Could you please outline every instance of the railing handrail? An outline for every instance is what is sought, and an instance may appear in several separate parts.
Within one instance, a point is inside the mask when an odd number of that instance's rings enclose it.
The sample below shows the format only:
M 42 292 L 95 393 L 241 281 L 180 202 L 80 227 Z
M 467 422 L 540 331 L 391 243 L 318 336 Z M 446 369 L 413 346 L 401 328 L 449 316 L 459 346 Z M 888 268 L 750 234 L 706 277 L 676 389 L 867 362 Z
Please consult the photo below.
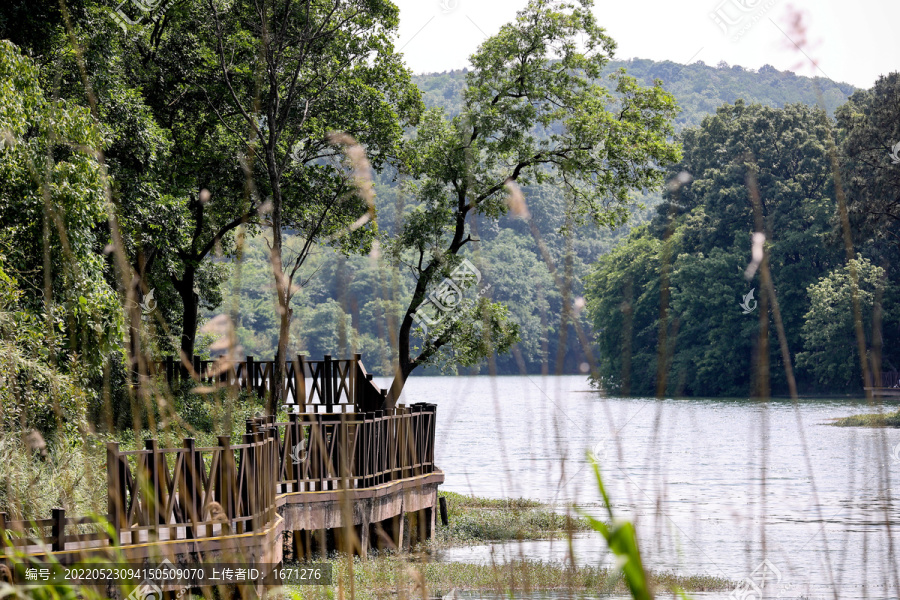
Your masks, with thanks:
M 351 359 L 334 359 L 329 355 L 325 355 L 322 360 L 311 360 L 301 354 L 285 361 L 282 404 L 302 407 L 304 412 L 310 407 L 321 407 L 325 413 L 342 412 L 345 407 L 352 406 L 355 413 L 383 408 L 387 402 L 387 390 L 380 389 L 366 370 L 360 354 L 356 354 Z M 150 376 L 162 376 L 170 386 L 180 380 L 190 380 L 218 387 L 229 387 L 251 390 L 269 400 L 274 392 L 274 360 L 257 360 L 250 354 L 244 360 L 222 365 L 218 359 L 202 360 L 197 355 L 184 362 L 171 356 L 150 363 L 149 372 Z M 307 380 L 311 380 L 311 385 L 307 386 Z
M 316 491 L 362 489 L 434 472 L 434 442 L 436 406 L 432 404 L 419 403 L 394 409 L 354 413 L 291 413 L 287 422 L 276 423 L 273 416 L 248 420 L 242 443 L 232 445 L 230 436 L 219 436 L 219 446 L 200 448 L 188 437 L 181 448 L 159 448 L 156 439 L 145 440 L 145 449 L 120 451 L 118 442 L 107 443 L 108 514 L 84 517 L 67 517 L 64 509 L 55 509 L 50 519 L 8 521 L 6 513 L 0 513 L 0 539 L 6 530 L 28 532 L 28 536 L 15 538 L 14 545 L 23 546 L 45 543 L 54 551 L 66 550 L 66 542 L 100 541 L 100 543 L 125 545 L 150 542 L 164 530 L 177 539 L 181 528 L 186 539 L 208 538 L 222 521 L 209 520 L 207 513 L 212 502 L 217 502 L 225 513 L 227 526 L 236 534 L 263 529 L 275 519 L 277 499 L 282 495 Z M 112 540 L 103 528 L 95 532 L 66 534 L 66 527 L 99 524 L 104 517 L 113 528 Z M 140 539 L 143 532 L 154 537 Z

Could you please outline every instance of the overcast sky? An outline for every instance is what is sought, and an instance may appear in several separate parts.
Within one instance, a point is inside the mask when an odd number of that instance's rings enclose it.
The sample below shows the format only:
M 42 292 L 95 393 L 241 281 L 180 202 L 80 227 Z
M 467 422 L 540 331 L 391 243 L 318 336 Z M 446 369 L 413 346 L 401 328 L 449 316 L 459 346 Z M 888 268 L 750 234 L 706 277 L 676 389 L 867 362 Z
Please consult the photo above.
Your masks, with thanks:
M 618 44 L 616 59 L 645 58 L 686 63 L 701 60 L 711 66 L 723 61 L 751 69 L 770 64 L 781 70 L 791 70 L 809 76 L 814 68 L 785 35 L 792 37 L 818 65 L 817 74 L 861 87 L 871 87 L 879 75 L 900 70 L 900 2 L 885 0 L 793 0 L 647 0 L 596 0 L 594 9 L 601 24 Z M 395 0 L 401 12 L 398 46 L 415 74 L 463 68 L 468 65 L 468 58 L 486 36 L 496 33 L 501 25 L 512 20 L 528 0 Z M 807 27 L 807 45 L 790 28 L 788 17 L 790 7 L 805 12 Z

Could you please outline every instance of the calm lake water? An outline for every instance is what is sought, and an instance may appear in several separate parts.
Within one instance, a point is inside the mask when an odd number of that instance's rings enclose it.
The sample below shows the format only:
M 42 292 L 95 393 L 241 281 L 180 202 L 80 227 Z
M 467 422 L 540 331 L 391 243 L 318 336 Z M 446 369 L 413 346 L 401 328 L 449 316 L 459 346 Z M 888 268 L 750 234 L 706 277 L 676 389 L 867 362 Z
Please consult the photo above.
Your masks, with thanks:
M 748 592 L 763 579 L 765 598 L 898 598 L 900 539 L 900 445 L 900 430 L 832 427 L 827 424 L 833 418 L 874 411 L 864 400 L 804 399 L 797 410 L 789 400 L 776 400 L 765 406 L 750 400 L 601 398 L 582 377 L 413 377 L 404 389 L 405 402 L 428 401 L 438 405 L 436 460 L 447 476 L 443 489 L 477 496 L 535 498 L 555 504 L 561 510 L 574 503 L 601 517 L 600 497 L 584 453 L 591 448 L 601 459 L 606 485 L 617 516 L 635 520 L 646 566 L 657 571 L 724 576 L 747 585 L 732 598 L 759 598 Z M 551 540 L 456 549 L 443 553 L 441 560 L 480 562 L 516 557 L 561 561 L 567 558 L 568 543 Z M 575 560 L 586 565 L 611 562 L 599 535 L 580 535 L 574 542 Z M 728 597 L 728 593 L 696 596 Z

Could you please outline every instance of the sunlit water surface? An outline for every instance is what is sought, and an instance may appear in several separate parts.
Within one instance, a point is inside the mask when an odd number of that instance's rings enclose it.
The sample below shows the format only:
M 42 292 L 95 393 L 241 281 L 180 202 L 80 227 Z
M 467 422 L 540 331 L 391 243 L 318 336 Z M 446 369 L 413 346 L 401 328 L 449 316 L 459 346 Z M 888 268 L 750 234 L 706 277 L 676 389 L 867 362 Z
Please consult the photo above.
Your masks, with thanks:
M 446 475 L 445 490 L 488 497 L 527 497 L 553 503 L 561 510 L 574 503 L 602 517 L 599 493 L 585 454 L 591 449 L 599 458 L 616 515 L 635 520 L 646 566 L 654 570 L 722 576 L 744 584 L 731 598 L 759 598 L 751 581 L 769 598 L 898 598 L 899 515 L 895 480 L 900 478 L 900 430 L 830 427 L 833 418 L 874 411 L 863 400 L 803 399 L 797 408 L 787 399 L 764 404 L 746 399 L 668 399 L 602 398 L 580 377 L 413 377 L 404 389 L 405 402 L 427 401 L 438 405 L 436 462 Z M 455 548 L 441 553 L 440 560 L 484 562 L 521 558 L 561 561 L 568 559 L 568 543 L 559 539 Z M 601 537 L 591 534 L 574 539 L 575 561 L 584 564 L 612 564 Z M 564 595 L 529 595 L 530 599 L 572 597 Z M 720 594 L 698 594 L 694 597 L 729 597 L 730 591 Z

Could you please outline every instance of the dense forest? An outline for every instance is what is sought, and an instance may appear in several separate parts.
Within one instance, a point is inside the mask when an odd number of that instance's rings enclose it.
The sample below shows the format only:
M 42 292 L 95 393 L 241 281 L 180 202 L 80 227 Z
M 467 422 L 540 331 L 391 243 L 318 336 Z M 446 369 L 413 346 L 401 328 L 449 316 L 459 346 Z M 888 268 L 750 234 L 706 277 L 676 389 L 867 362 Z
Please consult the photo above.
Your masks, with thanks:
M 753 372 L 734 373 L 764 338 L 774 389 L 782 391 L 796 379 L 782 361 L 787 356 L 802 390 L 859 390 L 865 374 L 900 363 L 890 351 L 896 328 L 892 266 L 897 174 L 888 157 L 898 139 L 896 74 L 867 91 L 774 69 L 613 59 L 614 43 L 587 11 L 557 14 L 537 1 L 473 54 L 468 70 L 414 76 L 392 44 L 399 12 L 390 2 L 345 15 L 323 14 L 324 42 L 304 50 L 306 16 L 273 12 L 271 22 L 285 19 L 275 42 L 248 2 L 224 12 L 201 2 L 178 3 L 148 21 L 124 27 L 101 2 L 83 1 L 35 12 L 28 2 L 13 2 L 0 10 L 0 315 L 3 421 L 21 428 L 75 427 L 90 410 L 120 424 L 134 415 L 120 409 L 138 388 L 151 405 L 151 363 L 165 355 L 275 358 L 276 371 L 292 356 L 361 353 L 372 372 L 394 378 L 387 401 L 395 401 L 411 373 L 590 373 L 605 389 L 627 393 L 744 394 L 757 382 Z M 769 254 L 750 281 L 743 279 L 753 230 L 764 233 Z M 551 48 L 589 34 L 591 48 L 559 57 Z M 260 64 L 254 46 L 278 42 L 286 49 Z M 516 45 L 530 49 L 528 60 L 518 60 Z M 854 320 L 833 317 L 851 305 Z M 761 306 L 743 316 L 740 301 Z M 684 181 L 662 195 L 665 181 Z
M 298 353 L 343 355 L 360 350 L 374 371 L 394 376 L 383 403 L 393 408 L 412 372 L 482 368 L 492 372 L 586 370 L 581 352 L 589 346 L 580 280 L 590 263 L 612 246 L 616 233 L 643 208 L 637 200 L 662 187 L 666 166 L 682 156 L 674 138 L 677 101 L 659 82 L 644 82 L 610 66 L 615 47 L 584 0 L 579 6 L 533 1 L 472 54 L 460 103 L 450 111 L 428 102 L 395 46 L 400 11 L 393 3 L 288 1 L 280 4 L 186 2 L 114 9 L 94 0 L 39 6 L 23 0 L 3 4 L 0 17 L 0 419 L 9 430 L 43 432 L 133 429 L 192 415 L 209 426 L 208 388 L 168 389 L 156 362 L 172 354 L 199 381 L 192 358 L 208 354 L 224 372 L 249 352 L 272 361 L 265 411 L 273 416 L 284 399 L 285 367 Z
M 684 159 L 670 169 L 670 175 L 689 174 L 683 185 L 671 187 L 651 222 L 633 230 L 621 244 L 600 259 L 587 284 L 588 306 L 598 340 L 600 385 L 624 393 L 738 396 L 767 387 L 786 395 L 794 385 L 801 392 L 862 392 L 863 381 L 879 381 L 879 371 L 897 371 L 900 320 L 898 289 L 897 184 L 900 180 L 895 140 L 900 140 L 900 75 L 895 73 L 880 79 L 872 90 L 855 92 L 837 111 L 833 124 L 821 109 L 797 103 L 779 108 L 735 102 L 721 107 L 698 126 L 681 131 Z M 766 259 L 749 270 L 752 231 L 760 233 Z M 766 358 L 750 362 L 759 353 Z
M 543 242 L 551 265 L 564 265 L 570 256 L 570 303 L 583 295 L 585 277 L 599 258 L 613 248 L 631 229 L 649 221 L 662 197 L 656 191 L 636 196 L 643 208 L 633 208 L 628 225 L 611 229 L 570 225 L 571 236 L 564 233 L 566 199 L 558 187 L 535 186 L 525 189 L 525 199 L 538 235 L 523 221 L 512 216 L 477 226 L 480 242 L 472 254 L 493 299 L 509 306 L 513 320 L 520 326 L 520 339 L 509 354 L 497 356 L 475 367 L 475 372 L 520 373 L 582 373 L 589 360 L 575 327 L 569 326 L 561 336 L 562 296 L 538 244 Z M 326 353 L 342 356 L 353 350 L 362 352 L 371 368 L 381 374 L 390 374 L 392 352 L 386 333 L 391 325 L 385 317 L 405 306 L 414 281 L 406 273 L 393 273 L 366 257 L 350 257 L 324 250 L 309 266 L 309 274 L 317 273 L 294 299 L 298 307 L 293 328 L 293 350 L 315 356 Z M 696 127 L 719 106 L 740 100 L 776 108 L 795 103 L 812 106 L 821 101 L 831 115 L 854 92 L 853 86 L 799 76 L 766 65 L 757 71 L 720 64 L 717 68 L 698 63 L 690 65 L 636 59 L 610 62 L 607 72 L 624 68 L 645 86 L 659 78 L 676 99 L 681 110 L 675 119 L 676 128 Z M 241 307 L 238 339 L 247 354 L 265 357 L 273 355 L 277 334 L 277 323 L 265 243 L 261 238 L 250 240 L 238 277 L 228 283 L 225 294 L 241 294 L 233 303 Z M 458 115 L 462 105 L 466 69 L 413 77 L 427 106 Z M 396 208 L 403 205 L 402 178 L 386 172 L 378 178 L 376 200 L 379 229 L 387 236 L 396 234 Z M 585 339 L 592 338 L 592 324 L 585 313 L 570 315 L 578 320 Z M 603 369 L 610 368 L 604 353 Z

